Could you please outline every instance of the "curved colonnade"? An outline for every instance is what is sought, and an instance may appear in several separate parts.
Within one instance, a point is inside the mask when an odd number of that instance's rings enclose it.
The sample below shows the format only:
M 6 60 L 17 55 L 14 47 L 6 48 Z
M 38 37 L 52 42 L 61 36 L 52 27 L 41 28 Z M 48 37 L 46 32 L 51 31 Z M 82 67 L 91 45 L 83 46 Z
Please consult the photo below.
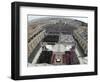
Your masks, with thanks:
M 32 26 L 36 25 L 33 23 L 35 22 L 31 23 L 32 24 L 28 26 L 28 56 L 29 58 L 32 54 L 32 53 L 34 50 L 42 40 L 44 38 L 45 38 L 46 33 L 47 35 L 47 31 L 46 30 L 48 29 L 45 29 L 49 27 L 50 28 L 49 26 L 55 26 L 59 24 L 60 25 L 62 25 L 62 27 L 61 26 L 59 27 L 58 25 L 58 28 L 64 28 L 62 29 L 66 32 L 65 30 L 64 30 L 66 26 L 67 29 L 67 25 L 72 26 L 70 27 L 75 28 L 72 33 L 74 34 L 72 34 L 75 39 L 77 40 L 81 47 L 84 53 L 87 54 L 87 41 L 86 40 L 82 40 L 83 38 L 79 40 L 80 37 L 82 37 L 78 35 L 80 32 L 80 28 L 82 31 L 83 32 L 85 31 L 81 29 L 85 28 L 84 27 L 87 29 L 87 25 L 81 22 L 76 20 L 71 20 L 71 19 L 67 21 L 63 21 L 59 20 L 60 21 L 56 20 L 46 21 L 45 22 L 41 21 L 43 22 L 40 21 L 39 23 L 35 23 L 38 24 L 34 27 Z M 29 29 L 30 26 L 32 29 Z M 52 28 L 54 27 L 50 27 Z M 82 42 L 82 46 L 81 44 Z

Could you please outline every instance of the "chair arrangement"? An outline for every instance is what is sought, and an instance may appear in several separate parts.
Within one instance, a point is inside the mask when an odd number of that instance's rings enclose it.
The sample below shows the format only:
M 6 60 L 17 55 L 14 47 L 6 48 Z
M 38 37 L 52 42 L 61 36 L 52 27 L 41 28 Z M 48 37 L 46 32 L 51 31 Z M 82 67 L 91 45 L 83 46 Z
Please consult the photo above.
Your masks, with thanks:
M 46 63 L 50 64 L 51 62 L 52 51 L 42 51 L 40 56 L 37 62 L 38 63 Z
M 50 35 L 46 36 L 43 40 L 43 42 L 58 42 L 59 40 L 59 36 L 57 35 Z
M 65 54 L 63 54 L 61 55 L 63 63 L 62 61 L 62 64 L 67 65 L 80 64 L 78 59 L 74 51 L 66 51 Z M 38 63 L 44 63 L 51 64 L 55 64 L 55 62 L 54 62 L 56 59 L 56 55 L 58 54 L 53 54 L 53 52 L 51 51 L 42 51 L 40 56 L 37 62 Z
M 78 59 L 77 56 L 74 51 L 66 51 L 64 55 L 63 54 L 64 59 L 64 63 L 69 64 L 67 65 L 80 64 Z

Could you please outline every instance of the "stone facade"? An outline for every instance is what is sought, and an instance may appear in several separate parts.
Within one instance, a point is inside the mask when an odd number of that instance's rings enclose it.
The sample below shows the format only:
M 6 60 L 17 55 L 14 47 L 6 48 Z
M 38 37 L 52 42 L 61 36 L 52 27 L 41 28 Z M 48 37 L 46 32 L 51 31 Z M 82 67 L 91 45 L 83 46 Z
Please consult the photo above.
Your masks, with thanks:
M 45 30 L 41 30 L 41 29 L 36 27 L 36 29 L 34 29 L 34 31 L 30 38 L 28 38 L 28 56 L 30 56 L 30 55 L 35 48 L 44 37 Z
M 74 30 L 73 35 L 75 39 L 76 39 L 83 50 L 85 55 L 86 53 L 87 55 L 88 47 L 87 49 L 88 45 L 87 42 L 88 44 L 88 37 L 87 39 L 88 36 L 87 31 L 87 27 L 81 27 L 76 30 Z

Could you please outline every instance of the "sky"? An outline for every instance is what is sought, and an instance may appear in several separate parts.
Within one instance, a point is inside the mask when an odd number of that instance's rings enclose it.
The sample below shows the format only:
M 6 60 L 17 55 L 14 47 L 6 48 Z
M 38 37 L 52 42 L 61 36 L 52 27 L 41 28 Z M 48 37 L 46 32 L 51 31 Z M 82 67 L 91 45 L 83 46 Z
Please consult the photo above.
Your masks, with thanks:
M 41 18 L 47 17 L 49 16 L 39 16 L 29 15 L 28 17 L 28 21 L 30 21 Z
M 88 18 L 86 17 L 81 17 L 69 16 L 71 17 L 67 16 L 65 17 L 67 18 L 79 20 L 83 22 L 88 23 Z M 37 19 L 47 17 L 51 17 L 49 16 L 43 16 L 45 15 L 42 16 L 38 15 L 40 16 L 32 15 L 28 15 L 28 21 L 31 21 Z

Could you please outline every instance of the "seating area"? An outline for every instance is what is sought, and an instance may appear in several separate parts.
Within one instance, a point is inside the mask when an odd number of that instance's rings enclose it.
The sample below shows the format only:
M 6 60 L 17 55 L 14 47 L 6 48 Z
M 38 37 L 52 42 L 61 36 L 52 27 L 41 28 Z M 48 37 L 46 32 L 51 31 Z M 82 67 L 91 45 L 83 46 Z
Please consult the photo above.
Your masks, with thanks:
M 78 59 L 75 53 L 76 52 L 70 51 L 66 51 L 65 54 L 59 54 L 61 55 L 55 54 L 53 54 L 51 58 L 51 64 L 55 64 L 53 65 L 58 64 L 67 65 L 80 64 Z M 55 60 L 59 60 L 59 62 L 57 61 Z
M 64 55 L 64 60 L 66 61 L 63 61 L 67 64 L 71 65 L 76 64 L 80 64 L 78 59 L 77 56 L 74 51 L 66 51 Z
M 57 54 L 53 54 L 53 52 L 51 51 L 42 51 L 40 56 L 37 62 L 38 64 L 41 63 L 53 64 L 57 64 L 55 63 Z M 65 54 L 61 54 L 61 58 L 63 62 L 62 63 L 62 64 L 67 65 L 80 64 L 80 63 L 75 53 L 75 52 L 66 51 Z
M 51 62 L 52 51 L 42 51 L 40 56 L 37 62 L 38 63 L 46 63 L 50 64 Z
M 43 40 L 43 42 L 51 42 L 49 43 L 54 42 L 58 42 L 59 40 L 59 36 L 57 35 L 47 35 Z

